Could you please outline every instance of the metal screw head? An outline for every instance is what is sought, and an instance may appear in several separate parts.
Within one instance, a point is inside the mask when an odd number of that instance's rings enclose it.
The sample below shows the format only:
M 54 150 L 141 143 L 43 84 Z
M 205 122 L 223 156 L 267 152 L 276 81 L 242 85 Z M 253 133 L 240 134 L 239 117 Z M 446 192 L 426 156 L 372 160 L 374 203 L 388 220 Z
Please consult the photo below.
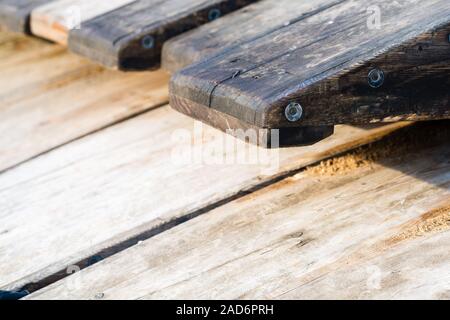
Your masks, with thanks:
M 285 111 L 285 115 L 288 121 L 292 122 L 296 122 L 300 120 L 302 118 L 303 114 L 303 110 L 302 106 L 298 103 L 294 102 L 292 102 L 286 107 Z
M 146 36 L 141 39 L 141 43 L 142 47 L 146 49 L 150 49 L 154 48 L 155 44 L 155 40 L 153 36 L 149 35 Z
M 220 9 L 214 8 L 216 9 L 211 9 L 208 14 L 208 20 L 211 21 L 215 20 L 221 17 L 221 13 Z
M 370 71 L 368 75 L 368 82 L 371 88 L 379 88 L 384 84 L 385 78 L 384 72 L 380 69 L 376 68 Z

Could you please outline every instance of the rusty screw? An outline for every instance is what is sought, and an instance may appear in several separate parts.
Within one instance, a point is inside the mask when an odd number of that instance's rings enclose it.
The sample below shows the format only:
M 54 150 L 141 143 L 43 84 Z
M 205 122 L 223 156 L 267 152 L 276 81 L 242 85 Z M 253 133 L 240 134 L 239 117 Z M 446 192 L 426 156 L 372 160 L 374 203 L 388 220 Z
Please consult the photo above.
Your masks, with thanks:
M 288 121 L 291 122 L 296 122 L 300 120 L 302 118 L 303 114 L 303 109 L 301 105 L 299 103 L 295 102 L 291 102 L 286 108 L 285 111 L 285 115 Z

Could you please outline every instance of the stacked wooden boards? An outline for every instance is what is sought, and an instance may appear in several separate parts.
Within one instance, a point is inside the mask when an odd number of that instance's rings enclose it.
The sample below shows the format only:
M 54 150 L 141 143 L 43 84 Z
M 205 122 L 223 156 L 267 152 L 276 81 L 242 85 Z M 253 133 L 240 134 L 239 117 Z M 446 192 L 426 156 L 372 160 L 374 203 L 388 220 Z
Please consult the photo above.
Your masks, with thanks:
M 379 139 L 408 124 L 402 123 L 368 129 L 339 126 L 336 135 L 316 145 L 282 150 L 253 149 L 249 146 L 233 140 L 235 144 L 226 144 L 226 136 L 218 131 L 204 127 L 158 103 L 152 105 L 149 98 L 161 96 L 164 102 L 164 80 L 151 80 L 156 74 L 119 74 L 101 69 L 61 51 L 60 47 L 21 37 L 4 34 L 0 55 L 10 58 L 7 71 L 0 79 L 3 87 L 1 110 L 4 141 L 1 145 L 2 162 L 8 170 L 0 173 L 0 218 L 1 222 L 0 241 L 1 289 L 37 289 L 68 275 L 66 269 L 76 265 L 82 268 L 101 258 L 105 258 L 148 238 L 242 195 L 316 162 Z M 39 76 L 30 76 L 29 83 L 22 79 L 26 90 L 20 90 L 20 81 L 11 81 L 12 74 L 22 74 L 22 69 L 36 70 Z M 258 152 L 256 160 L 243 161 L 234 149 L 240 144 L 246 152 Z M 49 63 L 54 66 L 61 65 L 45 77 L 39 71 Z M 90 85 L 98 94 L 88 94 Z M 29 95 L 20 95 L 21 91 L 27 91 Z M 214 155 L 226 155 L 218 160 Z M 19 46 L 20 41 L 25 41 L 25 45 Z M 129 97 L 120 89 L 130 93 Z M 123 86 L 129 81 L 130 87 Z
M 93 65 L 64 52 L 61 47 L 2 33 L 0 52 L 9 71 L 0 77 L 4 91 L 1 96 L 5 139 L 0 152 L 6 164 L 0 175 L 0 289 L 38 291 L 29 298 L 187 298 L 210 297 L 241 298 L 275 297 L 279 298 L 326 297 L 358 298 L 371 297 L 448 297 L 448 245 L 449 152 L 448 123 L 411 127 L 410 136 L 423 138 L 422 144 L 392 137 L 392 132 L 412 125 L 400 123 L 364 129 L 338 125 L 336 135 L 312 146 L 278 150 L 264 150 L 241 143 L 170 110 L 166 104 L 166 83 L 164 74 L 118 74 Z M 386 137 L 381 146 L 390 146 L 387 150 L 376 146 L 344 157 L 332 158 L 338 154 Z M 305 171 L 305 167 L 331 157 L 328 161 Z M 305 7 L 306 16 L 321 9 Z M 12 76 L 29 72 L 29 80 Z M 42 78 L 42 69 L 51 71 Z M 259 156 L 249 160 L 247 154 Z
M 203 56 L 209 57 L 176 73 L 172 79 L 170 89 L 171 105 L 177 110 L 221 129 L 253 128 L 272 129 L 303 128 L 348 124 L 450 118 L 449 74 L 450 70 L 450 8 L 447 0 L 410 0 L 399 2 L 380 0 L 369 3 L 358 0 L 318 2 L 305 7 L 296 17 L 288 15 L 284 25 L 275 19 L 256 31 L 245 34 L 242 41 L 226 35 L 228 30 L 220 27 L 233 25 L 236 29 L 257 24 L 265 12 L 276 12 L 276 1 L 254 4 L 253 19 L 248 18 L 248 13 L 236 13 L 206 27 L 194 31 L 185 37 L 171 41 L 165 49 L 164 65 L 171 65 L 172 61 L 181 61 L 182 66 Z M 220 127 L 225 120 L 233 127 Z M 224 50 L 215 50 L 222 44 L 226 46 Z
M 5 0 L 3 12 L 20 11 L 32 16 L 31 29 L 35 34 L 68 45 L 72 50 L 107 66 L 126 70 L 154 68 L 159 66 L 161 51 L 165 41 L 229 12 L 246 7 L 228 16 L 167 44 L 163 56 L 164 66 L 173 71 L 188 63 L 209 57 L 206 61 L 182 71 L 174 77 L 171 87 L 172 106 L 182 112 L 224 130 L 224 118 L 235 127 L 244 128 L 283 129 L 287 136 L 304 135 L 323 138 L 332 133 L 332 126 L 336 124 L 356 124 L 385 121 L 439 119 L 450 117 L 448 85 L 449 9 L 445 0 L 432 0 L 428 1 L 408 0 L 401 3 L 378 0 L 369 6 L 363 0 L 328 0 L 295 2 L 266 0 L 244 7 L 254 1 L 216 1 L 192 0 L 181 5 L 179 1 L 139 0 L 115 0 L 96 5 L 86 0 L 57 0 L 46 3 L 26 1 L 15 3 Z M 301 128 L 293 132 L 292 127 Z
M 64 44 L 68 44 L 70 49 L 106 66 L 125 70 L 154 68 L 160 65 L 161 48 L 165 40 L 238 9 L 257 0 L 192 0 L 188 1 L 172 0 L 165 1 L 159 0 L 120 0 L 96 2 L 85 0 L 50 0 L 37 3 L 31 0 L 27 0 L 17 3 L 4 0 L 5 6 L 0 6 L 0 24 L 10 25 L 7 20 L 11 15 L 11 8 L 17 11 L 26 12 L 27 17 L 31 16 L 31 31 L 36 35 Z

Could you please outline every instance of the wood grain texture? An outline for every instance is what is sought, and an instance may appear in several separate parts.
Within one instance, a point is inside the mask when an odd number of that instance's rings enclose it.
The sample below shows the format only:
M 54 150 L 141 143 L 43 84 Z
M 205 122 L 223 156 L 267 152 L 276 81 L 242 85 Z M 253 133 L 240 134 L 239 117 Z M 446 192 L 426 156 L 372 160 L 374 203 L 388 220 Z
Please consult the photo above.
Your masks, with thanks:
M 115 122 L 167 102 L 168 98 L 167 85 L 169 76 L 162 72 L 142 74 L 124 74 L 104 69 L 66 52 L 63 47 L 49 44 L 39 40 L 20 36 L 5 36 L 5 40 L 0 40 L 0 120 L 0 172 L 65 143 Z
M 225 140 L 227 136 L 216 130 L 198 127 L 193 120 L 166 107 L 157 109 L 69 144 L 0 175 L 0 266 L 0 289 L 12 289 L 44 279 L 88 257 L 143 233 L 155 230 L 177 218 L 185 218 L 212 204 L 234 196 L 243 191 L 282 175 L 338 153 L 366 144 L 406 125 L 398 124 L 368 129 L 348 127 L 338 127 L 335 135 L 313 146 L 278 150 L 263 150 L 241 142 Z M 235 148 L 242 151 L 235 154 Z
M 450 292 L 450 226 L 449 222 L 450 212 L 450 148 L 447 123 L 447 139 L 431 147 L 418 148 L 414 145 L 399 158 L 387 152 L 372 165 L 359 167 L 337 176 L 328 176 L 308 170 L 210 212 L 131 248 L 31 295 L 28 299 L 93 299 L 101 293 L 104 299 L 396 299 L 448 299 Z M 404 148 L 403 140 L 387 145 L 394 149 Z M 415 136 L 433 128 L 416 129 Z
M 166 40 L 207 22 L 211 19 L 223 15 L 247 5 L 256 0 L 192 0 L 188 1 L 172 0 L 163 1 L 159 0 L 139 0 L 129 5 L 84 23 L 80 30 L 72 30 L 69 34 L 69 48 L 73 51 L 109 67 L 127 70 L 155 68 L 159 66 L 162 46 Z
M 63 45 L 67 45 L 69 31 L 76 28 L 80 28 L 82 23 L 131 3 L 136 0 L 109 0 L 105 1 L 79 0 L 58 0 L 37 8 L 32 11 L 30 25 L 32 33 L 43 38 L 59 43 Z
M 29 25 L 29 21 L 32 10 L 39 6 L 40 6 L 51 2 L 55 0 L 0 0 L 0 26 L 10 31 L 18 32 L 23 33 L 29 33 L 30 30 Z
M 367 28 L 372 14 L 366 1 L 358 0 L 347 0 L 254 40 L 233 47 L 212 58 L 182 70 L 174 76 L 171 82 L 171 96 L 184 99 L 216 110 L 253 125 L 264 128 L 276 128 L 350 123 L 355 124 L 384 121 L 415 120 L 446 118 L 450 116 L 449 77 L 450 44 L 447 37 L 450 32 L 450 8 L 446 0 L 432 0 L 428 1 L 408 0 L 397 2 L 377 0 L 369 4 L 381 9 L 381 28 Z M 303 108 L 303 116 L 299 122 L 289 122 L 285 116 L 286 106 L 293 102 L 301 104 Z M 378 88 L 369 87 L 368 74 L 375 69 L 381 69 L 385 76 L 384 84 Z M 173 100 L 172 107 L 179 108 Z
M 189 65 L 217 54 L 229 48 L 255 39 L 295 22 L 306 18 L 329 6 L 333 6 L 343 1 L 341 0 L 318 0 L 314 1 L 302 0 L 263 0 L 245 7 L 222 18 L 192 30 L 167 41 L 163 46 L 162 59 L 162 68 L 163 68 L 173 73 Z

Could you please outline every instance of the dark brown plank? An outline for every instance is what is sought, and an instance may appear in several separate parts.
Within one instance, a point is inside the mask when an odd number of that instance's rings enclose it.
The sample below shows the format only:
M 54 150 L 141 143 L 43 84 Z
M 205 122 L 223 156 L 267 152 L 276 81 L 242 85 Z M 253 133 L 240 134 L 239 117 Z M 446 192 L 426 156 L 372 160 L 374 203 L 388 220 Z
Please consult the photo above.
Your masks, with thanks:
M 244 43 L 262 36 L 295 22 L 306 18 L 330 7 L 338 4 L 346 0 L 317 0 L 313 1 L 307 0 L 264 0 L 255 3 L 208 24 L 204 25 L 171 39 L 164 44 L 162 56 L 162 68 L 171 72 L 175 72 L 193 63 L 214 55 L 228 47 Z
M 41 5 L 54 1 L 55 0 L 0 0 L 0 26 L 10 31 L 25 33 L 29 33 L 29 23 L 30 15 L 33 9 Z
M 372 15 L 366 2 L 361 0 L 348 0 L 257 39 L 235 46 L 212 58 L 192 66 L 176 74 L 171 81 L 171 105 L 176 109 L 195 117 L 197 105 L 205 106 L 260 128 L 283 128 L 303 126 L 332 125 L 341 123 L 354 124 L 384 121 L 435 119 L 450 117 L 449 65 L 450 55 L 450 7 L 447 0 L 405 0 L 400 3 L 383 0 L 377 0 L 370 3 L 382 12 L 380 28 L 367 28 Z M 384 80 L 381 86 L 368 82 L 368 76 L 372 70 L 383 70 Z M 302 109 L 302 115 L 298 121 L 288 121 L 285 110 L 299 105 Z M 182 107 L 177 101 L 183 101 Z
M 192 0 L 188 1 L 176 0 L 139 0 L 129 5 L 83 23 L 81 29 L 69 32 L 69 47 L 72 51 L 90 58 L 106 66 L 123 70 L 150 69 L 159 67 L 162 45 L 166 40 L 244 6 L 257 0 Z

